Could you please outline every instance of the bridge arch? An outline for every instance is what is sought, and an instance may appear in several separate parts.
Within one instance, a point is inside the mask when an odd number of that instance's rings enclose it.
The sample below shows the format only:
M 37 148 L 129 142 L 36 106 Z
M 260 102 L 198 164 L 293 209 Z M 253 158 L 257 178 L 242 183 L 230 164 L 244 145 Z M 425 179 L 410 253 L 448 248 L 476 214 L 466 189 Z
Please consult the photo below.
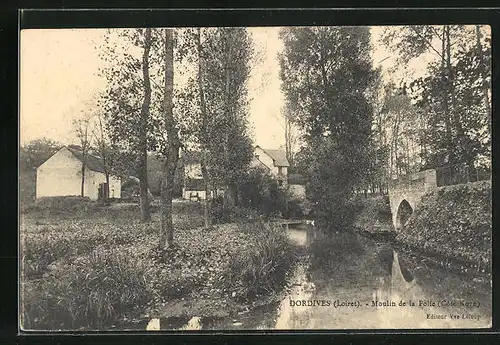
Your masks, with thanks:
M 391 181 L 389 188 L 389 199 L 392 216 L 393 226 L 396 231 L 400 231 L 406 223 L 413 212 L 418 209 L 424 195 L 437 189 L 436 176 L 436 172 L 434 169 L 431 169 L 400 177 L 399 179 Z
M 396 230 L 399 230 L 403 228 L 406 224 L 413 213 L 414 209 L 411 205 L 406 199 L 403 199 L 399 204 L 399 205 L 396 212 Z

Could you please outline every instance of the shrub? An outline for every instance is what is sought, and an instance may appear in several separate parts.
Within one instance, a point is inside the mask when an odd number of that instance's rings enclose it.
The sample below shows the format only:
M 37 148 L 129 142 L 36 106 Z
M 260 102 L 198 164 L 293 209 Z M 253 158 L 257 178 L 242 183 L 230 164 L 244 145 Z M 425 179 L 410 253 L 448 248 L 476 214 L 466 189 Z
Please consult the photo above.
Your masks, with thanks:
M 230 221 L 230 213 L 228 209 L 224 207 L 224 201 L 222 196 L 218 196 L 212 200 L 211 207 L 211 215 L 213 219 L 216 223 L 225 223 Z
M 186 296 L 196 288 L 202 285 L 200 281 L 199 281 L 189 273 L 180 269 L 161 269 L 159 270 L 154 270 L 154 274 L 150 276 L 149 280 L 154 292 L 164 300 L 169 300 Z
M 108 251 L 97 249 L 89 255 L 80 258 L 71 264 L 54 271 L 52 275 L 46 279 L 33 281 L 26 283 L 23 290 L 22 299 L 24 327 L 30 329 L 66 329 L 82 327 L 97 329 L 106 327 L 117 321 L 128 312 L 136 307 L 145 305 L 151 300 L 152 294 L 144 278 L 146 271 L 145 265 L 138 261 L 133 262 L 128 254 L 115 251 Z
M 203 214 L 203 203 L 193 202 L 174 202 L 173 205 L 173 210 L 175 214 L 183 214 L 187 215 L 198 214 L 200 215 Z
M 24 208 L 24 212 L 37 212 L 47 217 L 50 216 L 59 216 L 81 214 L 86 214 L 94 212 L 100 207 L 96 202 L 89 201 L 91 200 L 87 197 L 75 196 L 62 196 L 60 197 L 44 197 L 37 200 L 32 204 Z
M 285 218 L 292 218 L 301 219 L 304 215 L 304 208 L 303 203 L 299 200 L 292 200 L 288 202 L 288 208 L 286 213 L 284 214 Z
M 492 253 L 492 201 L 491 180 L 452 186 L 440 187 L 435 195 L 431 194 L 424 196 L 423 202 L 410 219 L 404 228 L 396 237 L 398 241 L 417 248 L 421 251 L 428 253 L 464 261 L 481 271 L 490 270 Z
M 211 210 L 212 218 L 215 222 L 220 224 L 224 223 L 233 222 L 252 222 L 256 220 L 260 219 L 260 212 L 257 210 L 249 207 L 239 206 L 226 206 L 225 207 L 222 196 L 212 200 Z
M 352 204 L 354 205 L 355 213 L 355 220 L 354 224 L 355 226 L 364 230 L 372 232 L 382 231 L 384 232 L 393 230 L 392 218 L 388 196 L 365 197 L 357 194 L 352 200 Z
M 241 231 L 253 234 L 253 241 L 251 245 L 235 253 L 231 256 L 224 273 L 218 283 L 221 288 L 235 292 L 241 298 L 245 300 L 252 300 L 258 295 L 279 290 L 284 284 L 286 280 L 286 274 L 293 263 L 294 259 L 294 255 L 284 229 L 281 226 L 259 223 L 240 225 Z
M 81 227 L 81 222 L 68 221 L 64 221 L 64 228 L 54 230 L 49 227 L 43 227 L 40 232 L 26 231 L 21 235 L 21 257 L 23 265 L 23 276 L 30 277 L 40 276 L 48 270 L 49 265 L 58 260 L 66 261 L 70 260 L 73 256 L 87 254 L 99 246 L 110 247 L 131 243 L 137 240 L 137 236 L 134 236 L 134 232 L 128 231 L 122 227 L 108 225 L 104 226 L 98 223 L 92 225 L 92 227 Z
M 75 245 L 67 235 L 63 233 L 47 232 L 49 233 L 35 234 L 30 234 L 22 239 L 21 261 L 23 264 L 22 274 L 26 277 L 34 277 L 41 275 L 47 271 L 49 265 L 58 259 L 65 257 L 69 257 L 73 251 Z
M 314 205 L 315 218 L 331 230 L 342 230 L 352 226 L 356 210 L 350 199 L 353 191 L 366 177 L 370 168 L 366 165 L 370 160 L 366 156 L 370 152 L 362 145 L 346 145 L 340 144 L 330 136 L 313 141 L 309 147 L 305 148 L 302 154 L 302 161 L 299 165 L 307 172 L 306 196 Z
M 265 170 L 257 168 L 252 168 L 247 173 L 239 184 L 238 193 L 239 193 L 240 207 L 257 210 L 267 216 L 272 216 L 284 211 L 286 207 L 287 194 L 284 188 L 279 187 L 277 181 Z

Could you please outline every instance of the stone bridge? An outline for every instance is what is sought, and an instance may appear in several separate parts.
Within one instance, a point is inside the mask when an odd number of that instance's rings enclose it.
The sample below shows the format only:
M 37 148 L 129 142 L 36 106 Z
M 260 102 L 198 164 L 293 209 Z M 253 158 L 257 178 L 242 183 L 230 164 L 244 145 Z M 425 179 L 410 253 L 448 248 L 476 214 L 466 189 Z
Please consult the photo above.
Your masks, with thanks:
M 404 176 L 396 180 L 391 181 L 389 188 L 389 200 L 394 228 L 397 232 L 405 225 L 409 218 L 420 205 L 423 196 L 429 192 L 437 190 L 436 169 L 431 169 L 429 170 L 421 171 L 410 175 Z

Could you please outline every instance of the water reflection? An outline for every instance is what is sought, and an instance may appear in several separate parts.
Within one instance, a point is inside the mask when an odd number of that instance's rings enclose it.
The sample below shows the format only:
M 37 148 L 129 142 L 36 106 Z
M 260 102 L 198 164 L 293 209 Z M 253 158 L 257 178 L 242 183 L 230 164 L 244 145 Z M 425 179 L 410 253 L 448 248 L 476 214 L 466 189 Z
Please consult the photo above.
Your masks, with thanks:
M 283 299 L 278 308 L 278 316 L 276 320 L 274 328 L 277 329 L 296 329 L 307 328 L 307 323 L 311 315 L 311 310 L 305 306 L 301 305 L 303 301 L 308 301 L 312 299 L 312 296 L 315 289 L 315 284 L 308 280 L 306 272 L 307 268 L 303 265 L 299 264 L 296 270 L 293 279 L 296 283 L 294 284 L 287 297 Z
M 367 274 L 375 276 L 371 285 L 369 279 L 365 282 L 351 278 L 352 286 L 346 287 L 338 283 L 344 279 L 349 279 L 345 273 L 344 277 L 337 272 L 323 273 L 321 287 L 307 278 L 317 276 L 305 274 L 303 265 L 297 268 L 298 285 L 280 304 L 275 329 L 393 329 L 416 328 L 478 328 L 491 327 L 491 318 L 484 314 L 477 319 L 468 319 L 467 314 L 478 314 L 478 310 L 454 308 L 440 308 L 421 301 L 437 301 L 436 297 L 425 295 L 407 266 L 400 259 L 400 255 L 387 245 L 374 253 L 368 249 L 366 254 L 360 255 L 359 261 L 364 261 L 365 265 L 358 266 L 352 259 L 350 264 L 356 267 L 372 267 L 373 271 Z M 294 229 L 290 231 L 291 238 L 299 238 L 297 232 L 302 231 L 303 243 L 310 245 L 314 237 L 310 235 L 311 229 Z M 317 301 L 315 307 L 291 306 L 295 300 Z M 375 256 L 378 258 L 379 272 L 367 263 Z M 359 276 L 364 278 L 363 272 L 358 272 Z M 321 304 L 321 301 L 330 301 L 330 303 Z M 451 319 L 452 314 L 460 318 Z M 410 305 L 410 299 L 416 305 Z M 358 306 L 351 306 L 357 302 Z
M 235 318 L 214 320 L 193 318 L 181 329 L 242 330 L 269 329 L 289 330 L 312 329 L 401 329 L 425 328 L 429 329 L 448 328 L 481 328 L 491 327 L 491 316 L 473 308 L 447 307 L 439 307 L 425 301 L 435 302 L 439 298 L 425 293 L 399 253 L 388 245 L 377 246 L 373 243 L 355 243 L 364 250 L 343 257 L 338 252 L 322 249 L 321 255 L 330 255 L 330 260 L 338 262 L 337 269 L 316 267 L 311 265 L 309 254 L 315 255 L 316 245 L 338 240 L 345 253 L 350 253 L 349 242 L 342 237 L 330 236 L 328 240 L 323 238 L 324 234 L 314 227 L 302 224 L 300 225 L 285 225 L 291 242 L 298 247 L 305 249 L 302 260 L 296 267 L 292 275 L 291 285 L 282 301 L 278 304 L 251 311 Z M 452 320 L 452 315 L 459 318 Z M 410 299 L 415 305 L 410 305 Z M 469 319 L 467 315 L 474 315 Z
M 302 224 L 285 224 L 284 226 L 290 239 L 291 243 L 297 246 L 304 247 L 308 247 L 313 242 L 316 237 L 316 228 L 310 225 Z

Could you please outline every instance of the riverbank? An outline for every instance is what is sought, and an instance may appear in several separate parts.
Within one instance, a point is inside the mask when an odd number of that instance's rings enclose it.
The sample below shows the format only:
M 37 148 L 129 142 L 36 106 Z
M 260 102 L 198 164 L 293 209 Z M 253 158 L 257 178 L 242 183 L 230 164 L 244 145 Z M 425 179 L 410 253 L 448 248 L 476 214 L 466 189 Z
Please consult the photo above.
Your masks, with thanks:
M 492 213 L 491 180 L 465 184 L 439 187 L 436 192 L 425 195 L 421 204 L 412 215 L 403 229 L 397 232 L 393 229 L 388 201 L 388 197 L 382 196 L 367 198 L 359 198 L 355 201 L 358 206 L 358 213 L 354 226 L 357 231 L 371 238 L 384 239 L 408 251 L 417 252 L 426 256 L 435 263 L 452 270 L 458 270 L 466 274 L 478 275 L 491 277 L 492 239 Z
M 23 329 L 120 329 L 124 328 L 142 329 L 142 323 L 152 317 L 167 316 L 181 318 L 196 316 L 225 317 L 243 312 L 262 303 L 270 303 L 285 282 L 288 269 L 294 262 L 293 251 L 281 226 L 272 226 L 260 223 L 220 224 L 211 229 L 202 228 L 202 205 L 195 203 L 174 203 L 175 249 L 164 251 L 158 250 L 159 213 L 153 211 L 151 223 L 140 223 L 137 205 L 118 205 L 93 209 L 91 213 L 77 212 L 55 214 L 42 210 L 29 212 L 21 216 L 22 289 L 21 293 L 23 312 L 22 323 Z
M 491 276 L 492 244 L 492 207 L 491 180 L 437 188 L 437 193 L 425 196 L 421 206 L 417 209 L 404 228 L 396 237 L 397 241 L 410 246 L 416 247 L 435 256 L 449 258 L 448 266 L 461 265 L 465 273 L 471 273 Z
M 308 226 L 292 226 L 287 230 L 293 243 L 304 250 L 289 279 L 290 284 L 282 291 L 279 301 L 256 307 L 229 317 L 164 318 L 156 320 L 160 330 L 177 329 L 206 330 L 270 330 L 345 329 L 458 328 L 481 328 L 491 326 L 491 294 L 489 305 L 478 291 L 470 287 L 461 275 L 454 275 L 438 267 L 428 267 L 426 273 L 431 279 L 425 280 L 425 275 L 413 266 L 413 262 L 408 254 L 394 249 L 390 245 L 371 240 L 350 231 L 327 233 L 316 227 Z M 476 319 L 430 320 L 426 315 L 473 315 Z M 413 300 L 416 306 L 400 306 L 399 302 Z M 405 270 L 410 270 L 413 275 L 411 283 L 407 281 Z M 460 305 L 460 301 L 478 304 L 473 307 Z M 438 305 L 441 301 L 447 301 L 456 305 Z M 396 253 L 394 257 L 385 255 L 393 249 Z M 376 301 L 381 302 L 374 307 Z
M 358 217 L 355 226 L 357 232 L 370 240 L 373 246 L 386 244 L 399 253 L 403 265 L 411 272 L 424 292 L 444 298 L 452 297 L 457 299 L 475 296 L 487 311 L 491 308 L 491 266 L 491 182 L 485 181 L 476 183 L 438 188 L 436 195 L 427 195 L 420 208 L 416 210 L 405 227 L 399 232 L 392 231 L 391 217 L 387 217 L 388 199 L 381 197 L 361 200 Z M 374 228 L 373 223 L 380 224 Z

